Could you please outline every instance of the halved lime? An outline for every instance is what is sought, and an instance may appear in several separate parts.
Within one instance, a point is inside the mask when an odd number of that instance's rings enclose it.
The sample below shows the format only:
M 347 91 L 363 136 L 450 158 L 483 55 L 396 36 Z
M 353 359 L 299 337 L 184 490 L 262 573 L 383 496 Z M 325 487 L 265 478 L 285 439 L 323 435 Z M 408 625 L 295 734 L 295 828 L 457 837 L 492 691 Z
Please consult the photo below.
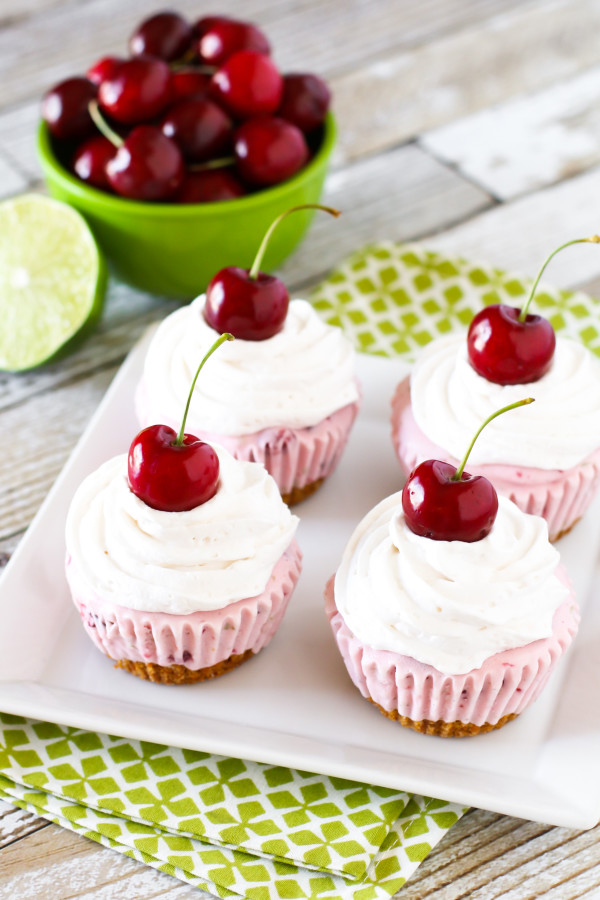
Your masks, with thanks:
M 69 206 L 40 194 L 28 194 L 0 203 L 0 369 L 14 371 L 29 369 L 49 360 L 89 322 L 94 322 L 101 312 L 106 286 L 106 267 L 87 224 L 80 214 Z

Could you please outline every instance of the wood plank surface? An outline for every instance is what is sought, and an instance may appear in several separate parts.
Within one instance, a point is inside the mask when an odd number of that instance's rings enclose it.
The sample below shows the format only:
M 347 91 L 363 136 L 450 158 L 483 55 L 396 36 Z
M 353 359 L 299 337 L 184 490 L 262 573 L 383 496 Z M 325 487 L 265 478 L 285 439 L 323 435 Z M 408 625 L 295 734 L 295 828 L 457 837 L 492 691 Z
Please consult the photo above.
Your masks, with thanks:
M 454 32 L 409 50 L 382 57 L 336 81 L 335 94 L 341 129 L 340 154 L 345 158 L 379 151 L 489 105 L 564 79 L 598 62 L 596 34 L 600 28 L 600 4 L 595 0 L 555 0 L 538 4 L 522 4 L 512 12 L 494 14 L 482 25 Z
M 436 35 L 474 25 L 488 18 L 492 9 L 496 14 L 522 6 L 541 6 L 540 2 L 512 0 L 434 0 L 378 0 L 375 4 L 354 0 L 304 0 L 302 4 L 276 0 L 244 0 L 242 15 L 264 27 L 275 49 L 275 58 L 284 69 L 313 69 L 329 75 L 371 59 L 396 48 L 433 40 Z M 143 0 L 86 0 L 82 2 L 51 3 L 29 17 L 18 16 L 11 22 L 10 17 L 0 32 L 0 82 L 4 87 L 2 105 L 39 97 L 53 82 L 85 70 L 95 58 L 107 53 L 124 53 L 128 36 L 140 20 L 154 10 Z M 193 19 L 210 11 L 210 5 L 200 8 L 195 0 L 180 0 L 176 8 Z M 217 5 L 220 14 L 240 15 L 242 7 L 238 0 L 221 0 Z
M 598 164 L 600 160 L 600 67 L 594 67 L 573 78 L 562 81 L 536 93 L 520 96 L 508 102 L 484 110 L 423 135 L 418 142 L 440 159 L 452 165 L 498 198 L 506 200 L 569 178 Z
M 600 219 L 595 198 L 600 196 L 600 169 L 596 169 L 540 191 L 497 206 L 469 220 L 438 235 L 428 237 L 426 242 L 429 246 L 476 260 L 488 261 L 500 267 L 524 273 L 535 274 L 551 251 L 568 240 L 600 233 Z M 591 281 L 600 275 L 600 246 L 580 245 L 571 248 L 554 259 L 545 276 L 548 282 L 563 287 L 569 287 Z

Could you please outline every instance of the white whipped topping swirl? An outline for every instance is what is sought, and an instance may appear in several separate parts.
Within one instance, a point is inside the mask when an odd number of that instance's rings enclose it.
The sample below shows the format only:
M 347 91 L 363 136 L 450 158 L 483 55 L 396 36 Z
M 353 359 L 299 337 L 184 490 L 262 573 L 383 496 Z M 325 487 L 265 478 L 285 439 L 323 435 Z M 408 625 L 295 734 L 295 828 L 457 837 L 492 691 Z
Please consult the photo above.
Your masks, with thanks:
M 430 665 L 446 674 L 463 674 L 477 668 L 491 655 L 552 635 L 553 614 L 569 593 L 555 573 L 560 555 L 549 542 L 546 521 L 523 513 L 510 500 L 500 497 L 498 514 L 491 532 L 477 543 L 435 541 L 415 534 L 406 526 L 399 492 L 379 503 L 360 523 L 347 546 L 335 580 L 335 602 L 347 626 L 364 643 L 376 649 L 392 651 Z
M 555 355 L 550 369 L 540 380 L 526 384 L 502 386 L 491 382 L 476 373 L 468 361 L 465 333 L 434 340 L 420 354 L 411 376 L 411 404 L 416 423 L 429 439 L 456 459 L 461 459 L 477 429 L 488 416 L 499 408 L 529 396 L 535 398 L 535 403 L 497 418 L 480 435 L 469 458 L 471 465 L 502 464 L 531 467 L 548 470 L 565 470 L 577 465 L 600 446 L 600 361 L 579 342 L 557 336 Z
M 132 493 L 127 484 L 127 456 L 122 455 L 109 460 L 84 480 L 73 498 L 67 518 L 66 533 L 67 551 L 81 575 L 101 597 L 131 609 L 178 614 L 220 609 L 233 602 L 261 594 L 266 586 L 276 563 L 292 541 L 299 521 L 282 501 L 276 484 L 260 464 L 235 461 L 223 448 L 215 447 L 220 460 L 220 484 L 213 498 L 190 511 L 168 512 L 152 509 Z
M 359 395 L 354 375 L 355 352 L 342 330 L 325 324 L 306 300 L 293 300 L 290 304 L 283 329 L 273 337 L 260 341 L 237 340 L 224 344 L 207 364 L 196 384 L 186 427 L 186 432 L 222 435 L 241 435 L 254 433 L 272 426 L 299 428 L 315 425 L 337 410 L 357 400 Z M 174 313 L 162 322 L 151 343 L 144 366 L 144 382 L 149 418 L 162 422 L 166 414 L 172 419 L 181 419 L 192 379 L 201 359 L 215 341 L 217 334 L 206 322 L 203 315 L 204 295 Z

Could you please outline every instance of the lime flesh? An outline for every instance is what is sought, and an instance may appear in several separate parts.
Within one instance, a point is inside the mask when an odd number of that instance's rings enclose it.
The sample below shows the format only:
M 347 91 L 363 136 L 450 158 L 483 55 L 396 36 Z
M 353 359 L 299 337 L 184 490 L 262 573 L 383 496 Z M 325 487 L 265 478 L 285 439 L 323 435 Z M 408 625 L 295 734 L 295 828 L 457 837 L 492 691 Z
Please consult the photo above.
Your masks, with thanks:
M 16 371 L 29 369 L 48 361 L 90 320 L 95 320 L 101 311 L 106 285 L 106 269 L 88 225 L 79 213 L 65 204 L 42 195 L 31 194 L 0 202 L 0 370 Z

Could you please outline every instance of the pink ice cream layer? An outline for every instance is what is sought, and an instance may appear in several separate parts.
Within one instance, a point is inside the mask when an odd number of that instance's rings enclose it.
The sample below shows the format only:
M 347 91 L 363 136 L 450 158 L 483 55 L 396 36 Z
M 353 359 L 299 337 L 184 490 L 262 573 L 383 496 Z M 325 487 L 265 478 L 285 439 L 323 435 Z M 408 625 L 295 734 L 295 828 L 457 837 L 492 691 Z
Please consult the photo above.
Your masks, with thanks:
M 483 475 L 491 481 L 499 492 L 513 501 L 522 511 L 543 517 L 548 523 L 550 540 L 555 540 L 572 526 L 584 513 L 592 501 L 600 484 L 600 447 L 578 465 L 566 470 L 547 469 L 494 464 L 467 465 L 469 473 Z M 397 456 L 404 471 L 408 475 L 416 465 L 426 459 L 441 459 L 458 466 L 457 460 L 427 438 L 415 421 L 410 400 L 410 381 L 408 377 L 399 384 L 392 401 L 392 438 Z
M 67 577 L 74 602 L 81 616 L 86 632 L 101 652 L 115 660 L 124 659 L 163 666 L 182 665 L 192 670 L 210 667 L 230 657 L 251 650 L 255 654 L 268 644 L 279 627 L 300 574 L 302 556 L 297 543 L 293 541 L 275 566 L 266 588 L 260 595 L 234 602 L 221 609 L 181 615 L 134 610 L 105 600 L 92 592 L 71 559 L 67 559 Z
M 341 408 L 315 425 L 301 428 L 279 427 L 270 427 L 255 433 L 243 435 L 223 435 L 194 429 L 194 434 L 203 440 L 221 445 L 239 460 L 262 463 L 275 480 L 282 494 L 288 494 L 295 488 L 302 488 L 319 480 L 329 477 L 338 465 L 359 410 L 360 402 L 356 401 Z M 144 380 L 138 384 L 135 397 L 136 413 L 142 428 L 154 423 L 156 418 L 148 399 Z M 178 430 L 180 423 L 161 412 L 160 421 Z
M 364 697 L 372 699 L 387 711 L 395 711 L 415 722 L 426 721 L 460 722 L 480 726 L 486 723 L 494 725 L 505 716 L 519 714 L 538 697 L 558 660 L 568 647 L 577 631 L 579 614 L 575 597 L 563 567 L 558 566 L 556 573 L 570 589 L 570 594 L 553 616 L 553 636 L 495 654 L 487 659 L 481 667 L 460 675 L 442 673 L 430 665 L 391 651 L 375 649 L 363 643 L 347 626 L 335 603 L 333 576 L 328 582 L 325 592 L 326 610 L 338 647 L 351 679 Z

